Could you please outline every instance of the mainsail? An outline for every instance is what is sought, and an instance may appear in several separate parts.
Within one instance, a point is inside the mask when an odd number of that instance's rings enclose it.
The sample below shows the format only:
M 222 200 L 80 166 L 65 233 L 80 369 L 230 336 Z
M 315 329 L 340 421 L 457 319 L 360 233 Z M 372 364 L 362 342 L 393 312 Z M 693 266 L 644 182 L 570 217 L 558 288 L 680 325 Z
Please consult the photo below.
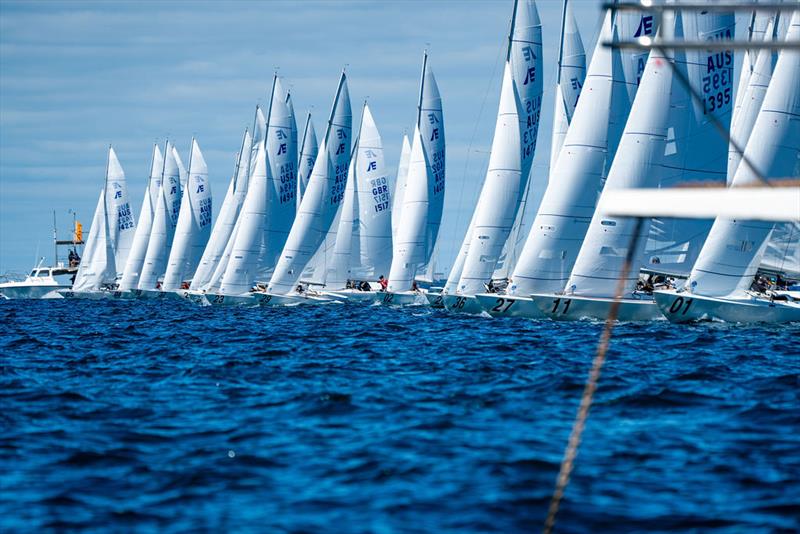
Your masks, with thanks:
M 393 249 L 393 255 L 389 279 L 389 289 L 393 291 L 404 291 L 410 289 L 416 275 L 426 271 L 430 262 L 441 222 L 445 185 L 445 135 L 440 94 L 426 52 L 423 59 L 417 122 L 414 131 L 405 193 L 403 199 L 402 215 Z
M 403 136 L 401 152 L 394 184 L 392 191 L 393 195 L 391 221 L 392 233 L 393 239 L 397 239 L 399 222 L 400 222 L 404 195 L 406 188 L 411 148 L 408 137 L 405 133 Z
M 671 112 L 664 163 L 664 171 L 659 187 L 667 188 L 690 184 L 725 185 L 727 141 L 714 124 L 714 119 L 726 129 L 730 125 L 732 111 L 733 69 L 733 52 L 729 50 L 691 50 L 675 52 L 675 67 L 681 78 L 688 80 L 694 93 L 702 96 L 702 103 L 698 102 L 682 83 L 674 83 L 670 104 Z M 688 276 L 711 226 L 711 221 L 695 219 L 653 219 L 642 265 L 648 269 L 679 276 Z M 731 12 L 686 10 L 677 14 L 675 31 L 677 40 L 686 37 L 692 40 L 723 41 L 732 39 L 735 31 L 735 17 Z
M 276 266 L 268 287 L 270 292 L 278 294 L 287 294 L 293 291 L 304 269 L 319 246 L 323 243 L 344 196 L 350 156 L 352 121 L 352 115 L 345 74 L 342 72 L 325 134 L 298 212 Z
M 139 289 L 151 290 L 158 288 L 159 280 L 165 272 L 168 259 L 180 210 L 181 196 L 180 173 L 178 164 L 175 156 L 177 152 L 168 140 L 165 147 L 165 153 L 161 184 L 154 212 L 153 222 L 144 262 L 138 285 Z
M 765 179 L 778 179 L 798 176 L 800 161 L 800 123 L 797 119 L 800 114 L 800 51 L 785 48 L 780 53 L 768 88 L 744 155 Z M 722 297 L 742 295 L 749 288 L 763 257 L 774 223 L 725 219 L 718 218 L 714 223 L 687 282 L 687 287 L 691 292 L 701 295 Z M 749 165 L 740 163 L 731 187 L 741 187 L 757 183 L 758 176 Z M 800 39 L 800 11 L 794 11 L 786 41 Z
M 196 139 L 192 139 L 189 167 L 189 176 L 184 190 L 172 248 L 168 260 L 162 290 L 167 291 L 175 291 L 182 288 L 183 282 L 191 280 L 199 263 L 210 236 L 212 220 L 212 197 L 210 184 L 208 180 L 208 168 Z
M 150 172 L 144 195 L 143 203 L 130 252 L 125 266 L 119 288 L 124 291 L 133 289 L 137 287 L 147 248 L 153 223 L 154 211 L 160 191 L 163 162 L 163 157 L 158 145 L 154 143 Z

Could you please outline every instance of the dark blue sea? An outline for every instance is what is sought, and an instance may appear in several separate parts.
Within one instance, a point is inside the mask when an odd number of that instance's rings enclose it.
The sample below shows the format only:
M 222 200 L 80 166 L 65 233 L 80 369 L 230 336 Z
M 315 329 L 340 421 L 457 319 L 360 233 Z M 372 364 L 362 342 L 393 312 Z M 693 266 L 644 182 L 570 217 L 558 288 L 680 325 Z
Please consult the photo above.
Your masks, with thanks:
M 201 308 L 185 302 L 3 301 L 0 312 L 0 532 L 79 531 L 398 532 L 540 532 L 602 325 L 457 316 L 421 308 L 396 309 L 337 305 L 278 309 Z M 617 326 L 574 470 L 556 524 L 557 532 L 797 532 L 800 522 L 800 326 L 675 325 L 657 322 Z

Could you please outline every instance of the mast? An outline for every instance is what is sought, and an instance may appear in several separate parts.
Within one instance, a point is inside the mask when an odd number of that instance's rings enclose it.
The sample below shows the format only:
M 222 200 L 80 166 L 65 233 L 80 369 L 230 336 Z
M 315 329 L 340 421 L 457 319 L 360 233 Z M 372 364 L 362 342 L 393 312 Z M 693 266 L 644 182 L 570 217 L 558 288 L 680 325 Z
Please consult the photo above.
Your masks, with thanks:
M 333 124 L 333 120 L 340 96 L 342 86 L 344 82 L 345 78 L 345 72 L 343 68 L 340 78 L 335 97 L 331 110 L 329 117 L 328 123 L 324 139 L 325 145 L 327 148 L 330 133 Z
M 274 99 L 274 95 L 277 79 L 278 77 L 276 72 L 273 76 L 273 81 L 268 110 L 266 117 L 266 125 L 263 143 L 266 150 L 269 128 L 271 117 L 271 112 Z
M 54 257 L 53 266 L 56 267 L 58 266 L 58 246 L 57 233 L 56 216 L 56 212 L 57 211 L 53 210 L 53 231 L 54 253 Z
M 510 24 L 508 39 L 508 44 L 506 58 L 506 62 L 509 62 L 511 58 L 511 53 L 513 41 L 513 35 L 515 28 L 516 17 L 518 2 L 518 0 L 515 0 L 514 2 Z M 559 57 L 559 63 L 560 61 L 560 55 Z
M 236 159 L 235 168 L 233 178 L 233 191 L 235 192 L 237 188 L 238 175 L 240 168 L 240 163 L 242 154 L 244 154 L 245 147 L 245 143 L 247 136 L 248 130 L 246 127 L 243 137 L 240 151 Z M 248 168 L 249 166 L 250 159 L 248 156 Z M 258 105 L 256 109 L 258 110 Z
M 425 79 L 425 75 L 427 63 L 428 55 L 427 48 L 424 52 L 422 69 L 420 85 L 418 105 L 417 128 L 419 128 L 421 119 L 422 107 L 423 95 Z
M 305 125 L 301 144 L 300 145 L 300 151 L 299 153 L 302 158 L 303 147 L 304 148 L 310 122 L 311 118 L 311 114 L 310 110 L 307 114 L 307 119 Z
M 561 78 L 561 70 L 563 59 L 564 37 L 565 28 L 567 12 L 567 1 L 569 0 L 564 0 L 562 9 L 561 30 L 561 34 L 560 39 L 558 60 L 557 77 L 556 84 L 560 86 Z

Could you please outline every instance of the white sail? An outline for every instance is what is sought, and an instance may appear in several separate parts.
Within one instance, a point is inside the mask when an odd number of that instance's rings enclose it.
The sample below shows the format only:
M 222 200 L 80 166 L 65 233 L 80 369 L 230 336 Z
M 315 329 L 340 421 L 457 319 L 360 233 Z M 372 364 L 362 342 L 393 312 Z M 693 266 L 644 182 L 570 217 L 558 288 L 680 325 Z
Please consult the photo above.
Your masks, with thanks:
M 617 147 L 630 105 L 629 96 L 632 85 L 626 82 L 622 67 L 630 58 L 603 45 L 612 38 L 630 39 L 634 34 L 621 31 L 613 24 L 610 11 L 606 16 L 589 68 L 585 83 L 559 157 L 550 179 L 538 212 L 512 275 L 508 291 L 513 294 L 529 294 L 535 292 L 556 292 L 562 290 L 570 274 L 593 213 L 595 205 Z M 653 31 L 642 22 L 642 31 Z M 615 20 L 626 20 L 618 12 Z
M 461 244 L 466 255 L 463 264 L 457 260 L 455 267 L 463 268 L 456 291 L 461 294 L 474 294 L 482 291 L 496 269 L 507 270 L 514 253 L 517 234 L 522 223 L 530 180 L 530 171 L 538 137 L 543 88 L 542 71 L 543 64 L 541 25 L 535 3 L 531 0 L 525 0 L 516 3 L 509 40 L 508 61 L 505 68 L 495 132 L 487 174 L 468 231 L 470 241 Z M 450 291 L 454 276 L 450 274 L 446 288 Z
M 267 126 L 267 137 L 263 152 L 260 147 L 254 170 L 250 178 L 247 195 L 243 205 L 230 258 L 221 282 L 220 291 L 225 294 L 239 294 L 249 291 L 257 281 L 264 281 L 269 278 L 277 261 L 277 257 L 284 245 L 296 211 L 296 195 L 297 189 L 295 169 L 297 160 L 296 149 L 291 137 L 291 119 L 280 79 L 275 76 Z
M 123 292 L 137 287 L 149 240 L 154 216 L 154 208 L 157 202 L 160 189 L 163 166 L 163 157 L 159 148 L 154 144 L 150 173 L 146 187 L 142 206 L 131 249 L 126 262 L 119 288 Z
M 662 169 L 668 122 L 670 114 L 669 102 L 673 78 L 671 61 L 655 50 L 650 55 L 623 134 L 601 196 L 615 190 L 658 186 Z M 637 224 L 635 219 L 609 216 L 596 211 L 593 217 L 567 284 L 566 293 L 597 297 L 614 297 L 616 293 Z M 636 250 L 632 252 L 632 257 L 639 258 L 643 252 L 650 221 L 645 219 L 639 226 Z M 638 279 L 638 270 L 632 268 L 627 276 L 624 294 L 632 292 Z
M 327 289 L 342 289 L 346 287 L 347 281 L 353 279 L 354 268 L 358 265 L 360 257 L 358 193 L 355 172 L 355 167 L 357 163 L 357 149 L 353 154 L 349 165 L 344 197 L 341 204 L 338 224 L 334 236 L 334 244 L 329 264 L 326 269 L 325 278 L 321 281 Z
M 180 178 L 181 191 L 185 188 L 188 178 L 188 173 L 186 168 L 174 143 L 172 146 L 172 150 L 178 170 Z
M 269 291 L 278 294 L 287 294 L 294 290 L 306 265 L 325 238 L 344 196 L 350 155 L 352 123 L 352 115 L 345 74 L 342 73 L 337 90 L 327 128 L 298 212 L 269 284 Z
M 106 195 L 106 188 L 104 187 L 100 194 L 87 239 L 83 257 L 79 267 L 72 287 L 73 291 L 91 291 L 100 289 L 103 285 L 114 281 L 116 273 L 113 251 L 109 237 L 109 231 Z
M 797 119 L 800 114 L 800 51 L 785 49 L 780 52 L 771 81 L 744 154 L 765 179 L 784 179 L 798 176 L 800 172 L 800 123 Z M 724 219 L 719 218 L 715 221 L 687 283 L 687 287 L 691 292 L 701 295 L 722 297 L 741 294 L 749 288 L 764 254 L 774 223 Z M 741 187 L 757 183 L 758 177 L 749 166 L 740 164 L 731 187 Z M 800 39 L 800 11 L 794 11 L 786 41 Z
M 208 175 L 208 168 L 197 141 L 193 138 L 189 163 L 189 176 L 184 190 L 173 242 L 167 264 L 162 290 L 167 291 L 175 291 L 182 288 L 183 283 L 192 279 L 209 239 L 212 221 L 212 195 Z
M 138 289 L 151 290 L 158 288 L 160 278 L 164 275 L 180 210 L 181 198 L 180 172 L 172 145 L 168 141 L 165 148 L 164 164 L 158 198 L 155 207 L 152 228 L 138 285 Z
M 510 65 L 506 63 L 495 130 L 487 173 L 469 230 L 471 237 L 457 291 L 461 294 L 474 294 L 483 291 L 485 282 L 489 281 L 500 254 L 514 224 L 519 206 L 520 190 L 523 185 L 521 177 L 521 142 L 518 116 Z
M 402 210 L 404 196 L 406 188 L 411 146 L 407 135 L 403 135 L 401 152 L 396 176 L 392 190 L 393 197 L 391 222 L 393 239 L 396 239 Z
M 744 53 L 742 58 L 741 71 L 737 88 L 734 108 L 731 124 L 733 128 L 738 120 L 739 110 L 741 107 L 743 97 L 759 51 L 747 49 Z M 770 13 L 762 10 L 756 10 L 751 15 L 749 24 L 747 28 L 747 40 L 755 42 L 761 42 L 764 38 L 767 32 L 767 26 L 770 19 L 774 17 L 774 13 Z
M 731 123 L 727 170 L 727 178 L 729 185 L 732 181 L 741 160 L 741 152 L 735 147 L 739 147 L 743 150 L 746 145 L 762 103 L 771 78 L 773 66 L 773 52 L 767 48 L 758 51 L 749 73 L 740 99 L 734 112 L 735 119 Z M 767 25 L 765 38 L 764 42 L 772 41 L 774 37 L 775 19 L 770 19 Z M 743 71 L 742 76 L 746 76 Z M 749 51 L 745 53 L 750 55 Z
M 702 104 L 698 102 L 682 84 L 674 83 L 670 105 L 672 109 L 669 126 L 663 173 L 659 187 L 668 188 L 689 184 L 724 185 L 726 180 L 727 150 L 728 144 L 713 122 L 714 118 L 726 129 L 731 122 L 733 79 L 733 52 L 729 50 L 692 50 L 687 52 L 675 51 L 675 67 L 682 77 L 689 80 L 695 94 L 702 95 Z M 654 219 L 651 225 L 642 267 L 679 276 L 688 276 L 710 229 L 711 221 L 692 219 Z M 733 13 L 713 10 L 705 12 L 688 10 L 677 15 L 675 29 L 676 39 L 704 40 L 715 41 L 732 39 L 735 32 L 735 18 Z
M 300 148 L 298 144 L 298 133 L 297 122 L 293 102 L 290 91 L 287 91 L 286 96 L 286 104 L 288 112 L 288 122 L 290 130 L 290 137 L 292 145 L 295 147 L 295 155 L 297 159 L 295 162 L 295 172 L 299 167 L 299 152 Z
M 253 136 L 250 154 L 250 161 L 247 174 L 249 175 L 252 169 L 254 168 L 259 146 L 264 143 L 267 133 L 267 120 L 260 106 L 257 106 L 254 121 Z
M 562 24 L 561 44 L 556 89 L 553 129 L 551 145 L 550 168 L 554 168 L 575 109 L 586 75 L 586 58 L 583 43 L 572 10 L 571 3 L 565 0 Z
M 371 278 L 387 275 L 391 266 L 392 248 L 392 200 L 388 174 L 385 165 L 382 139 L 369 107 L 365 104 L 361 125 L 357 150 L 357 165 L 355 172 L 358 211 L 360 246 L 360 259 L 357 274 L 362 277 Z
M 402 215 L 393 249 L 393 255 L 389 279 L 389 289 L 393 291 L 404 291 L 410 289 L 416 276 L 425 272 L 431 259 L 441 223 L 445 186 L 445 135 L 440 94 L 426 53 L 423 60 L 418 117 L 413 137 L 405 193 L 403 199 Z
M 250 149 L 252 142 L 249 131 L 245 130 L 242 143 L 242 147 L 237 156 L 237 163 L 217 219 L 213 226 L 208 242 L 192 280 L 190 288 L 194 290 L 208 289 L 217 267 L 224 256 L 225 249 L 231 236 L 243 202 L 245 198 Z
M 116 270 L 116 278 L 120 280 L 132 246 L 136 226 L 134 216 L 130 205 L 126 179 L 124 172 L 113 148 L 109 148 L 109 156 L 106 187 L 106 200 L 108 204 L 108 218 L 109 238 L 114 254 L 114 263 Z
M 306 189 L 318 152 L 318 143 L 310 112 L 308 113 L 299 154 L 297 180 L 298 187 L 297 196 L 297 208 L 299 209 L 301 201 Z

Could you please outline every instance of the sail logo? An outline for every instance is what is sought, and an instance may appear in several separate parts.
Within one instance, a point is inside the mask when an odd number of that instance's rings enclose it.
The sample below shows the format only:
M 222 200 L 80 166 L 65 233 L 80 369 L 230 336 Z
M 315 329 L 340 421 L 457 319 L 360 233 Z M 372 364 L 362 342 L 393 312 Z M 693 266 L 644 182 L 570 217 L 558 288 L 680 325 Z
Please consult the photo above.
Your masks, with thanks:
M 527 46 L 522 49 L 522 50 L 525 61 L 529 62 L 537 58 L 537 57 L 531 46 Z
M 281 143 L 278 150 L 277 155 L 286 154 L 287 152 L 287 144 L 285 143 Z
M 114 199 L 117 199 L 122 197 L 122 191 L 119 190 L 115 192 Z
M 369 171 L 373 171 L 377 169 L 377 166 L 376 161 L 370 161 L 368 165 L 366 170 Z
M 523 85 L 527 85 L 535 81 L 535 77 L 536 71 L 535 66 L 527 69 L 527 71 L 525 79 L 523 83 Z
M 340 155 L 344 153 L 345 153 L 345 143 L 340 143 L 335 153 L 336 155 Z
M 435 124 L 439 122 L 440 122 L 438 118 L 435 113 L 429 113 L 428 115 L 428 119 L 430 124 Z
M 198 194 L 204 192 L 205 190 L 204 184 L 198 184 L 198 186 L 196 192 Z
M 570 79 L 572 89 L 576 91 L 580 91 L 582 88 L 582 84 L 579 79 L 580 78 L 574 77 Z
M 639 25 L 634 37 L 640 37 L 646 35 L 651 35 L 653 30 L 653 16 L 648 15 L 641 18 Z
M 276 133 L 276 137 L 279 139 L 288 139 L 288 137 L 286 133 L 282 129 L 278 129 Z
M 373 158 L 377 157 L 377 155 L 373 150 L 369 149 L 368 148 L 365 152 L 365 156 L 368 158 Z
M 439 139 L 439 130 L 438 128 L 434 128 L 431 136 L 430 141 L 433 141 Z

